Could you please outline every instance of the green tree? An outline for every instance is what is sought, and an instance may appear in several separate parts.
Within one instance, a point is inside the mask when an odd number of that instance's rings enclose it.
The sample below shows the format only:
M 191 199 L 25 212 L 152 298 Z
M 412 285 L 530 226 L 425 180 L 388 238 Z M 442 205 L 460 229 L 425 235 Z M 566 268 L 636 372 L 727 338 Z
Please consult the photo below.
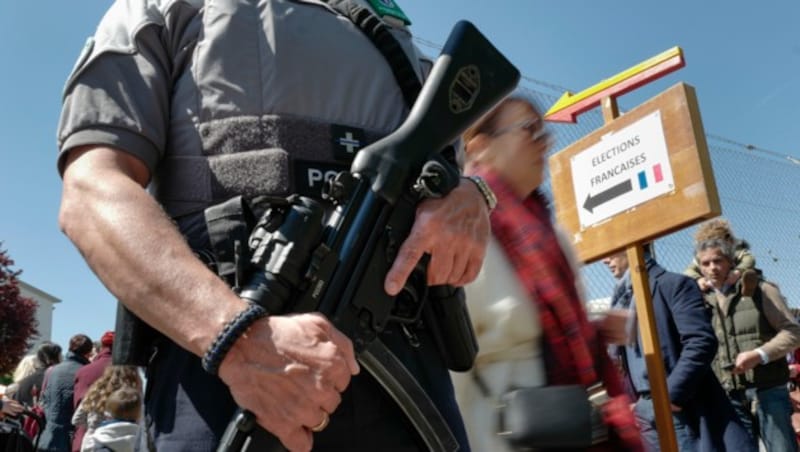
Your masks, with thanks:
M 18 276 L 22 270 L 11 270 L 14 263 L 2 246 L 0 241 L 0 375 L 12 372 L 18 363 L 25 354 L 29 347 L 29 341 L 38 335 L 36 313 L 38 306 L 35 300 L 21 295 L 19 285 Z

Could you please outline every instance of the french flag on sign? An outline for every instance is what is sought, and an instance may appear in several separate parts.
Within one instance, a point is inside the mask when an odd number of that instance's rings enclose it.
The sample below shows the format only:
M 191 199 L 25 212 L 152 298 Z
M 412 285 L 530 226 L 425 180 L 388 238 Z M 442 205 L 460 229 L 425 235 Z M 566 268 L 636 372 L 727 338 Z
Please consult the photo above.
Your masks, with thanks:
M 651 168 L 653 173 L 652 178 L 653 183 L 660 183 L 663 179 L 663 174 L 661 165 L 660 163 L 655 165 Z M 647 171 L 642 171 L 638 173 L 638 178 L 640 190 L 646 189 L 648 186 L 648 182 Z

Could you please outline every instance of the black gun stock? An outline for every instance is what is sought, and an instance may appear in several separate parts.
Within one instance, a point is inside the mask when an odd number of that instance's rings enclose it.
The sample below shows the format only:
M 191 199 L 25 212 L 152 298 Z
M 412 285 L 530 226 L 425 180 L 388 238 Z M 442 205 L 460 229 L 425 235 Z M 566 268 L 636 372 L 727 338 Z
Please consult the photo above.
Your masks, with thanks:
M 421 91 L 408 117 L 396 131 L 358 152 L 351 168 L 353 173 L 361 174 L 372 180 L 372 190 L 392 204 L 407 187 L 407 183 L 417 177 L 420 168 L 432 155 L 456 140 L 463 131 L 489 110 L 516 86 L 519 79 L 519 71 L 468 21 L 461 21 L 456 24 Z
M 321 244 L 312 253 L 305 276 L 307 283 L 288 308 L 290 312 L 320 312 L 353 341 L 359 362 L 386 390 L 400 406 L 415 426 L 431 451 L 453 451 L 458 449 L 458 444 L 440 413 L 421 387 L 377 337 L 390 320 L 404 320 L 392 314 L 397 301 L 383 290 L 383 282 L 400 245 L 410 232 L 420 197 L 413 187 L 418 181 L 423 166 L 457 138 L 470 125 L 493 107 L 517 85 L 519 71 L 469 22 L 461 21 L 454 28 L 407 119 L 395 132 L 358 152 L 349 172 L 342 173 L 333 181 L 331 190 L 345 193 L 337 198 L 336 211 L 326 225 Z M 265 450 L 282 450 L 278 441 L 254 423 L 252 414 L 246 411 L 237 413 L 225 433 L 218 451 Z M 412 275 L 412 281 L 398 298 L 409 297 L 420 306 L 424 298 L 417 286 L 425 288 L 424 276 Z
M 470 22 L 462 21 L 457 23 L 407 119 L 395 132 L 359 151 L 350 170 L 358 182 L 352 195 L 339 211 L 340 215 L 332 219 L 327 244 L 339 263 L 327 282 L 319 278 L 296 306 L 305 312 L 318 311 L 324 313 L 354 341 L 357 351 L 383 329 L 393 307 L 393 298 L 383 291 L 383 281 L 395 257 L 393 253 L 407 236 L 411 228 L 418 199 L 411 190 L 424 164 L 442 149 L 457 139 L 463 131 L 488 111 L 516 86 L 520 75 L 517 70 Z M 364 321 L 372 322 L 371 328 L 364 328 Z

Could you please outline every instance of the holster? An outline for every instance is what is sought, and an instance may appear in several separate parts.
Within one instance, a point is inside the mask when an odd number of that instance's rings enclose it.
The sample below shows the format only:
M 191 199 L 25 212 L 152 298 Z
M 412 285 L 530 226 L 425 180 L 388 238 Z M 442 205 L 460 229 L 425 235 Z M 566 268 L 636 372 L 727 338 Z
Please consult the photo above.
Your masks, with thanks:
M 211 252 L 195 250 L 195 254 L 211 269 L 236 290 L 249 259 L 248 235 L 253 223 L 252 207 L 240 196 L 210 207 L 204 213 L 206 221 Z M 161 334 L 125 307 L 122 303 L 118 302 L 116 315 L 115 336 L 112 352 L 113 363 L 119 365 L 146 366 L 153 355 L 156 343 Z
M 430 286 L 428 293 L 428 298 L 423 309 L 423 318 L 426 326 L 430 331 L 438 350 L 448 369 L 461 372 L 470 370 L 474 363 L 478 350 L 478 344 L 466 303 L 464 289 L 446 285 Z
M 118 301 L 116 315 L 115 336 L 112 348 L 112 363 L 118 365 L 147 366 L 153 354 L 155 341 L 160 334 L 154 329 L 126 308 L 122 303 Z

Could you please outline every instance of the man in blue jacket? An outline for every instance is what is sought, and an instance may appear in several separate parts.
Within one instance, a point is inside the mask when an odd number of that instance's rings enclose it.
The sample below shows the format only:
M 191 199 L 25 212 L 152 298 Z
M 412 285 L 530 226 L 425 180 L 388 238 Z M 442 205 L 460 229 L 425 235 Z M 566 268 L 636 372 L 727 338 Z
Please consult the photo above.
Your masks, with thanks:
M 73 428 L 71 421 L 74 411 L 73 402 L 74 384 L 75 376 L 79 369 L 89 363 L 89 358 L 93 345 L 92 340 L 84 334 L 77 334 L 70 338 L 68 352 L 64 361 L 51 367 L 45 374 L 41 395 L 41 402 L 44 410 L 45 426 L 40 436 L 38 450 L 50 452 L 70 452 Z
M 646 247 L 646 266 L 658 338 L 665 369 L 676 439 L 680 451 L 702 451 L 747 450 L 747 433 L 737 420 L 735 414 L 710 366 L 717 351 L 717 341 L 700 291 L 692 279 L 680 274 L 667 271 L 658 265 L 651 256 L 650 249 Z M 612 346 L 610 351 L 613 357 L 618 358 L 627 383 L 636 401 L 634 409 L 647 450 L 659 451 L 659 443 L 647 369 L 642 348 L 631 284 L 629 263 L 624 250 L 602 260 L 618 280 L 611 305 L 613 309 L 629 310 L 628 342 Z

